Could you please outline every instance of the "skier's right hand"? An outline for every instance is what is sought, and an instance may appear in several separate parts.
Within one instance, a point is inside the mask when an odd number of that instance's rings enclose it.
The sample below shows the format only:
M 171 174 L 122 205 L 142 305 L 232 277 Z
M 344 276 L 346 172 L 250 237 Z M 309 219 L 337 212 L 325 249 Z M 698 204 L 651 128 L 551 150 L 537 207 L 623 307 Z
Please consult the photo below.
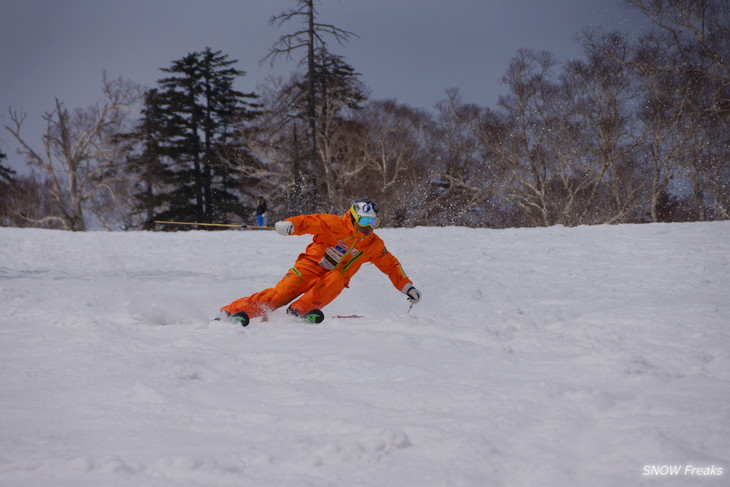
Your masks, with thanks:
M 292 223 L 288 221 L 284 220 L 275 223 L 275 229 L 277 233 L 284 236 L 289 235 L 294 231 L 294 227 Z

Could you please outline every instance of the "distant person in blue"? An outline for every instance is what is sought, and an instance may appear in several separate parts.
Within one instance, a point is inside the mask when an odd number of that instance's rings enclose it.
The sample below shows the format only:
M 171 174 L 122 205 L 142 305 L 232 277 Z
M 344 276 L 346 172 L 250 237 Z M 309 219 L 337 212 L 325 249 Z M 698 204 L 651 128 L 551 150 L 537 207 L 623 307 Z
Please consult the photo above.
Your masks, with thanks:
M 260 196 L 258 205 L 256 210 L 257 226 L 265 226 L 265 215 L 267 211 L 267 204 L 264 198 Z

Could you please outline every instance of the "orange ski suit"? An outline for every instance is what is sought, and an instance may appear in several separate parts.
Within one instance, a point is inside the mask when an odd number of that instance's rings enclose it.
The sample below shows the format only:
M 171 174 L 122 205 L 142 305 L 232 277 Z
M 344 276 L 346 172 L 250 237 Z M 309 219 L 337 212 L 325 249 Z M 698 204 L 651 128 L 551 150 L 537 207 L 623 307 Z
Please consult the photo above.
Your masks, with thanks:
M 237 300 L 220 309 L 231 314 L 246 312 L 251 318 L 264 315 L 271 311 L 287 304 L 301 295 L 290 307 L 304 315 L 312 309 L 320 309 L 333 301 L 348 284 L 352 277 L 364 263 L 371 262 L 380 270 L 389 277 L 394 286 L 400 291 L 411 281 L 403 271 L 397 258 L 388 252 L 382 239 L 373 233 L 366 236 L 355 227 L 348 211 L 344 216 L 325 214 L 314 214 L 291 217 L 286 219 L 294 225 L 294 230 L 291 235 L 314 234 L 313 240 L 302 254 L 298 256 L 295 264 L 274 287 Z

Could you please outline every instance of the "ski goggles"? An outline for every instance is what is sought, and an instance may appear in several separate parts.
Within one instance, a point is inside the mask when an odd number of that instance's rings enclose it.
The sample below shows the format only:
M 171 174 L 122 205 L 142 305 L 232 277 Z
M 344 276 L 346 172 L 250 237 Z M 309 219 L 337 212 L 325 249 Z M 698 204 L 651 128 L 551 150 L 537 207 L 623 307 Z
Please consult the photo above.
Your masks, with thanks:
M 374 229 L 378 227 L 380 222 L 379 218 L 371 216 L 362 215 L 358 215 L 354 207 L 351 207 L 350 212 L 358 226 L 365 227 L 370 227 Z

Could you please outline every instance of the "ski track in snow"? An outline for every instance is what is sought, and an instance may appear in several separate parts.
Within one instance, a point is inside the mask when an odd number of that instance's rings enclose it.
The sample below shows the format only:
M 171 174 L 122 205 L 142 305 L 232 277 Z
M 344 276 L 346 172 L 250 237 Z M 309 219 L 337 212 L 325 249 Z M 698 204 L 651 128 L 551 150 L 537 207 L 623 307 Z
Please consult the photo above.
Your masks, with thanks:
M 404 486 L 727 485 L 730 461 L 730 222 L 500 230 L 457 228 L 384 229 L 379 232 L 424 296 L 409 314 L 407 301 L 374 266 L 365 266 L 339 298 L 324 310 L 326 315 L 365 315 L 357 319 L 329 319 L 317 326 L 302 324 L 278 310 L 267 323 L 254 319 L 248 329 L 212 320 L 220 306 L 276 283 L 309 241 L 308 237 L 281 237 L 272 232 L 86 233 L 0 228 L 0 486 Z M 646 465 L 722 466 L 722 477 L 644 476 Z

